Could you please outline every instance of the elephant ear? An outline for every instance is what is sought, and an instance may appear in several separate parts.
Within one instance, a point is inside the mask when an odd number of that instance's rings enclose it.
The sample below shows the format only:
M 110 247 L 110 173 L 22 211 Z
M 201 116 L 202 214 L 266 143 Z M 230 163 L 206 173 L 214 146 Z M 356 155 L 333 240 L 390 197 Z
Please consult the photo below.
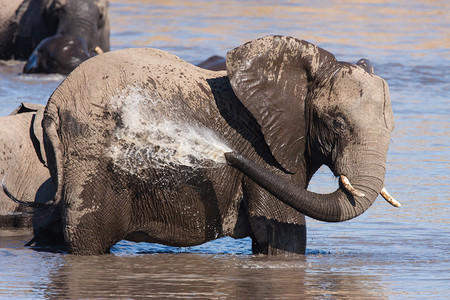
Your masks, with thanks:
M 38 155 L 40 160 L 46 165 L 46 160 L 43 135 L 42 121 L 44 116 L 45 106 L 40 105 L 37 110 L 35 115 L 33 119 L 32 128 L 32 132 L 38 143 L 35 145 L 36 151 Z
M 41 124 L 44 116 L 45 106 L 40 104 L 30 103 L 21 103 L 19 107 L 14 110 L 9 114 L 10 116 L 19 114 L 24 113 L 28 113 L 30 112 L 35 113 L 30 126 L 30 132 L 33 143 L 39 158 L 46 165 L 45 156 L 45 152 L 43 137 L 43 130 Z
M 14 115 L 22 113 L 31 112 L 35 112 L 39 110 L 40 108 L 44 109 L 46 107 L 40 104 L 30 103 L 21 103 L 17 108 L 12 111 L 9 115 Z
M 54 34 L 52 26 L 56 27 L 55 21 L 42 17 L 45 12 L 45 7 L 42 1 L 23 1 L 16 11 L 15 16 L 11 22 L 9 29 L 13 32 L 12 42 L 14 46 L 14 55 L 16 59 L 28 59 L 29 56 L 40 41 L 49 36 Z
M 370 74 L 372 74 L 374 73 L 374 69 L 372 64 L 369 59 L 363 58 L 356 62 L 356 65 L 361 67 L 367 72 Z
M 304 154 L 306 138 L 305 101 L 308 94 L 308 88 L 315 79 L 318 71 L 331 66 L 336 62 L 335 57 L 330 53 L 307 42 L 290 37 L 280 36 L 268 36 L 247 43 L 228 52 L 226 61 L 229 80 L 236 95 L 243 104 L 253 115 L 259 123 L 266 142 L 277 162 L 281 164 L 285 170 L 291 173 L 297 173 L 300 161 Z

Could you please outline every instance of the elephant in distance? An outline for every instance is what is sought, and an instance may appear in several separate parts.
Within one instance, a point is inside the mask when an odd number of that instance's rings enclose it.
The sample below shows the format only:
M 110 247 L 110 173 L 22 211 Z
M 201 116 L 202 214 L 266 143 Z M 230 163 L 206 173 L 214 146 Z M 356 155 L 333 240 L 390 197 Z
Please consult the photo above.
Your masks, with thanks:
M 77 66 L 86 59 L 110 49 L 110 31 L 107 0 L 0 0 L 1 9 L 0 16 L 0 59 L 6 60 L 10 59 L 27 60 L 24 69 L 24 73 L 55 73 L 68 74 Z

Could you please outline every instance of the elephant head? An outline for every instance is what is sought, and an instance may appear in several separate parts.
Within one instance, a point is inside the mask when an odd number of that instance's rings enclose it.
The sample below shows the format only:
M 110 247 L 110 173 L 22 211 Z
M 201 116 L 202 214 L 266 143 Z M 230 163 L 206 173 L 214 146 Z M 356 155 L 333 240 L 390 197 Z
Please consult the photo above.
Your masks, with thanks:
M 317 194 L 295 186 L 257 166 L 239 154 L 231 153 L 226 155 L 229 164 L 236 167 L 278 198 L 306 215 L 316 219 L 331 222 L 348 220 L 359 215 L 369 208 L 383 189 L 386 165 L 386 158 L 390 140 L 390 135 L 394 127 L 394 119 L 389 95 L 388 86 L 384 80 L 371 72 L 371 64 L 367 60 L 361 61 L 356 65 L 339 61 L 330 53 L 305 41 L 289 37 L 269 36 L 245 44 L 227 53 L 227 65 L 228 75 L 234 92 L 247 109 L 252 113 L 260 125 L 265 140 L 278 163 L 289 173 L 305 172 L 306 184 L 321 165 L 327 165 L 336 177 L 341 178 L 339 187 L 335 192 L 328 194 Z
M 83 61 L 95 54 L 110 50 L 109 33 L 108 0 L 29 0 L 23 2 L 16 12 L 16 16 L 10 26 L 16 28 L 13 39 L 15 50 L 14 55 L 16 59 L 28 59 L 24 69 L 24 73 L 58 73 L 67 74 Z
M 23 103 L 8 116 L 0 118 L 0 151 L 2 154 L 0 161 L 0 179 L 5 192 L 0 192 L 0 226 L 29 226 L 30 215 L 36 216 L 35 212 L 30 206 L 36 205 L 38 206 L 52 200 L 54 194 L 49 172 L 45 165 L 46 163 L 43 142 L 43 132 L 41 123 L 45 106 L 37 104 Z M 14 194 L 25 201 L 11 201 L 9 194 Z M 39 217 L 33 220 L 34 224 Z

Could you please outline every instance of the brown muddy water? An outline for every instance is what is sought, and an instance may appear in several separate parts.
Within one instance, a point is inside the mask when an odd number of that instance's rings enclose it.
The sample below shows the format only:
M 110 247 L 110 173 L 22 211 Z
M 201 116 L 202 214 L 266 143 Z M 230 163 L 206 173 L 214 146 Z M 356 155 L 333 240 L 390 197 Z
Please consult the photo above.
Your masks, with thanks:
M 110 4 L 113 49 L 136 47 L 154 47 L 169 51 L 192 63 L 197 63 L 211 55 L 225 55 L 227 51 L 249 40 L 270 34 L 289 35 L 308 40 L 334 53 L 339 60 L 355 62 L 362 57 L 371 59 L 377 73 L 388 81 L 396 124 L 390 147 L 386 183 L 389 191 L 404 205 L 397 210 L 380 199 L 362 216 L 344 223 L 324 223 L 308 219 L 308 237 L 307 256 L 277 258 L 251 255 L 251 239 L 234 240 L 227 238 L 196 247 L 176 248 L 152 244 L 122 241 L 112 249 L 112 254 L 88 257 L 38 251 L 22 246 L 32 237 L 29 230 L 0 230 L 0 298 L 33 299 L 153 298 L 228 299 L 447 299 L 450 294 L 450 226 L 449 222 L 450 176 L 450 130 L 449 126 L 450 104 L 450 5 L 448 1 L 386 1 L 378 0 L 356 1 L 243 1 L 239 0 L 219 1 L 124 1 L 112 0 Z M 57 75 L 20 75 L 23 62 L 0 62 L 0 116 L 5 116 L 23 101 L 45 104 L 47 99 L 64 77 Z M 338 184 L 327 169 L 321 169 L 314 177 L 310 189 L 321 192 L 333 191 Z

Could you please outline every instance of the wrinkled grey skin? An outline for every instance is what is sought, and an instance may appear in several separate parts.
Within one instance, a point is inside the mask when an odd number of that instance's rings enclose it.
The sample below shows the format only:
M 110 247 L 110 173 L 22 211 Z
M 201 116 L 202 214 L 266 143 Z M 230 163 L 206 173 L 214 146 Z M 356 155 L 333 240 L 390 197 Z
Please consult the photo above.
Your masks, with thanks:
M 43 122 L 45 145 L 49 167 L 56 191 L 53 208 L 55 217 L 59 212 L 64 241 L 70 254 L 89 255 L 105 253 L 117 242 L 123 239 L 153 242 L 176 246 L 196 245 L 224 236 L 239 238 L 251 236 L 253 253 L 275 255 L 305 252 L 306 240 L 305 214 L 326 221 L 341 221 L 356 217 L 371 205 L 383 186 L 387 147 L 394 123 L 387 86 L 384 80 L 359 66 L 337 61 L 332 54 L 307 42 L 289 37 L 269 36 L 248 43 L 229 52 L 227 56 L 227 73 L 210 71 L 195 67 L 168 53 L 153 49 L 130 49 L 111 52 L 88 60 L 68 76 L 49 99 Z M 356 198 L 339 188 L 333 195 L 325 197 L 311 192 L 299 205 L 275 197 L 271 193 L 285 197 L 283 193 L 264 189 L 252 180 L 252 166 L 239 170 L 224 164 L 200 165 L 196 168 L 177 165 L 157 167 L 151 157 L 155 146 L 147 143 L 145 129 L 133 137 L 116 135 L 129 126 L 125 112 L 113 101 L 131 88 L 150 102 L 136 108 L 144 118 L 142 126 L 160 116 L 173 121 L 181 121 L 212 130 L 234 150 L 268 172 L 278 191 L 279 182 L 287 182 L 305 192 L 312 175 L 323 164 L 328 165 L 335 175 L 344 174 L 367 196 Z M 126 152 L 129 165 L 121 167 L 114 155 L 114 149 Z M 36 244 L 46 233 L 46 226 L 37 229 Z M 256 176 L 255 180 L 265 188 L 268 184 Z M 55 225 L 56 218 L 47 221 Z M 234 164 L 227 153 L 228 163 Z
M 50 179 L 50 174 L 48 169 L 45 165 L 45 156 L 43 142 L 43 136 L 41 123 L 45 106 L 37 104 L 22 103 L 21 106 L 14 111 L 8 116 L 4 117 L 0 117 L 0 177 L 3 181 L 2 183 L 10 188 L 10 192 L 17 197 L 26 201 L 41 204 L 45 203 L 53 199 L 54 195 L 53 186 Z M 2 190 L 0 193 L 0 227 L 24 227 L 31 226 L 31 219 L 35 210 L 12 201 Z M 46 216 L 40 215 L 41 220 Z
M 109 51 L 110 47 L 109 37 L 110 33 L 107 0 L 28 0 L 22 1 L 12 0 L 0 0 L 0 4 L 4 9 L 1 14 L 0 27 L 0 59 L 7 60 L 7 59 L 28 60 L 24 68 L 24 73 L 55 73 L 68 74 L 83 61 L 96 54 L 94 50 L 98 46 L 104 51 Z

